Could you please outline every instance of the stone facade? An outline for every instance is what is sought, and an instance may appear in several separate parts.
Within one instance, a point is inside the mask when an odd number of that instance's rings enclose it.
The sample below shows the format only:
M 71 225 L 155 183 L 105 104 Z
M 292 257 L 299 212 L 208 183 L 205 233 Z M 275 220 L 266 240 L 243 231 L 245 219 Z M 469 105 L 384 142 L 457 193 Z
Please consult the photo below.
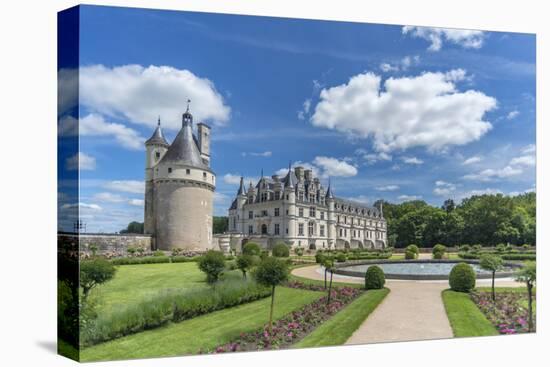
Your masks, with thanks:
M 109 253 L 113 254 L 126 255 L 129 247 L 139 248 L 140 247 L 149 250 L 152 246 L 152 238 L 150 235 L 118 234 L 95 234 L 81 233 L 77 234 L 65 233 L 60 233 L 58 236 L 60 241 L 64 243 L 70 243 L 79 244 L 80 251 L 89 252 L 90 245 L 95 245 L 98 249 L 98 253 L 103 254 Z
M 335 197 L 330 186 L 325 190 L 318 178 L 314 177 L 311 170 L 306 170 L 302 167 L 295 167 L 294 171 L 289 167 L 288 174 L 283 179 L 275 175 L 270 178 L 262 177 L 255 186 L 251 183 L 246 191 L 242 179 L 237 195 L 229 210 L 229 231 L 231 247 L 238 249 L 247 241 L 253 241 L 268 249 L 278 242 L 284 242 L 293 247 L 300 247 L 312 249 L 385 248 L 387 241 L 387 227 L 381 207 L 371 207 L 355 202 Z
M 210 169 L 210 129 L 207 125 L 202 123 L 198 124 L 198 139 L 193 132 L 193 117 L 188 109 L 182 116 L 182 128 L 172 143 L 168 144 L 162 133 L 160 122 L 150 139 L 145 143 L 146 149 L 146 167 L 144 228 L 145 232 L 153 237 L 155 249 L 168 250 L 179 248 L 190 251 L 204 251 L 214 247 L 212 235 L 213 207 L 213 199 L 216 181 L 215 173 Z

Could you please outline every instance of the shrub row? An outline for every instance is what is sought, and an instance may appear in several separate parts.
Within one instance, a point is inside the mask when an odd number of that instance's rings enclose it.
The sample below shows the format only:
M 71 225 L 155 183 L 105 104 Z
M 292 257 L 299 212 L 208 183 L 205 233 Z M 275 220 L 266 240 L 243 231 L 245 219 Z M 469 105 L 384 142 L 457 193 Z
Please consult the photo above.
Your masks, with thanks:
M 536 254 L 521 254 L 523 253 L 515 254 L 507 254 L 487 253 L 489 252 L 481 253 L 468 253 L 462 252 L 458 254 L 459 258 L 470 260 L 479 259 L 482 254 L 494 254 L 498 255 L 504 260 L 516 260 L 535 261 L 536 259 Z
M 218 310 L 254 301 L 270 295 L 270 289 L 259 285 L 252 280 L 232 280 L 219 281 L 215 286 L 181 291 L 172 290 L 163 292 L 150 299 L 116 310 L 111 313 L 100 315 L 92 322 L 86 325 L 81 334 L 81 342 L 83 346 L 87 346 L 122 337 L 126 335 L 161 326 L 169 322 L 178 322 Z

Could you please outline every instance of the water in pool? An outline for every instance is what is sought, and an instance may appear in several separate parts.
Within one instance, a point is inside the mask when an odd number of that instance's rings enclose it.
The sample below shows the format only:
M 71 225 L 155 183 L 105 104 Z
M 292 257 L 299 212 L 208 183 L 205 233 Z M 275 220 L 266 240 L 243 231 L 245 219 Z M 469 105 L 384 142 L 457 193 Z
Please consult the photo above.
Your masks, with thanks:
M 362 272 L 366 272 L 367 268 L 372 265 L 377 265 L 383 270 L 385 274 L 406 275 L 448 275 L 456 263 L 381 263 L 379 264 L 366 264 L 345 266 L 345 269 L 348 270 Z M 482 269 L 476 263 L 471 265 L 476 273 L 484 274 L 491 273 Z

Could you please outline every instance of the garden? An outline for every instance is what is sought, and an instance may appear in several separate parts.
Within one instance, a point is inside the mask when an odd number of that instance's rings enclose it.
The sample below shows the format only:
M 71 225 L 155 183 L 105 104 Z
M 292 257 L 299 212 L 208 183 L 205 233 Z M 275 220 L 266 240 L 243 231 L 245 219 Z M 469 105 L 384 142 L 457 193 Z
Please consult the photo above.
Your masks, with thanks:
M 376 307 L 390 290 L 384 288 L 383 274 L 374 275 L 378 280 L 366 288 L 332 283 L 332 275 L 325 282 L 303 282 L 290 275 L 290 270 L 296 263 L 285 245 L 275 245 L 270 254 L 263 251 L 257 245 L 249 243 L 238 256 L 225 255 L 218 251 L 189 255 L 156 253 L 146 254 L 134 253 L 128 257 L 108 258 L 94 254 L 81 262 L 80 293 L 80 360 L 85 361 L 254 350 L 286 348 L 297 346 L 341 345 Z M 339 339 L 329 338 L 333 328 L 338 330 Z M 343 322 L 333 323 L 338 316 Z M 329 270 L 333 266 L 325 263 Z M 333 324 L 329 329 L 322 327 Z

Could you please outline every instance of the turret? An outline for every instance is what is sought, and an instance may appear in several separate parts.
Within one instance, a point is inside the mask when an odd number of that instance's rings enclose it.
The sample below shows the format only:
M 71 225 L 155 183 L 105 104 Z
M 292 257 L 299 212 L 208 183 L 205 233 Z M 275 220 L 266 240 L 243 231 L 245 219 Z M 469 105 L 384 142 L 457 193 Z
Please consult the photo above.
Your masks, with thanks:
M 238 191 L 236 201 L 237 199 L 237 209 L 242 209 L 247 200 L 247 196 L 245 192 L 243 178 L 242 176 L 240 179 L 240 185 Z
M 155 226 L 154 209 L 154 192 L 153 181 L 154 175 L 153 168 L 158 164 L 165 154 L 169 146 L 169 145 L 164 136 L 162 131 L 160 118 L 159 116 L 157 126 L 152 135 L 145 143 L 146 150 L 145 169 L 145 187 L 144 210 L 144 232 L 147 234 L 153 234 Z
M 325 196 L 325 200 L 328 207 L 328 244 L 329 248 L 334 248 L 336 243 L 336 222 L 335 203 L 335 199 L 334 195 L 332 191 L 331 183 L 329 178 L 328 188 Z
M 157 164 L 162 158 L 168 149 L 169 145 L 164 136 L 162 131 L 160 117 L 159 117 L 158 121 L 157 126 L 152 135 L 145 143 L 146 151 L 146 169 L 151 168 Z

